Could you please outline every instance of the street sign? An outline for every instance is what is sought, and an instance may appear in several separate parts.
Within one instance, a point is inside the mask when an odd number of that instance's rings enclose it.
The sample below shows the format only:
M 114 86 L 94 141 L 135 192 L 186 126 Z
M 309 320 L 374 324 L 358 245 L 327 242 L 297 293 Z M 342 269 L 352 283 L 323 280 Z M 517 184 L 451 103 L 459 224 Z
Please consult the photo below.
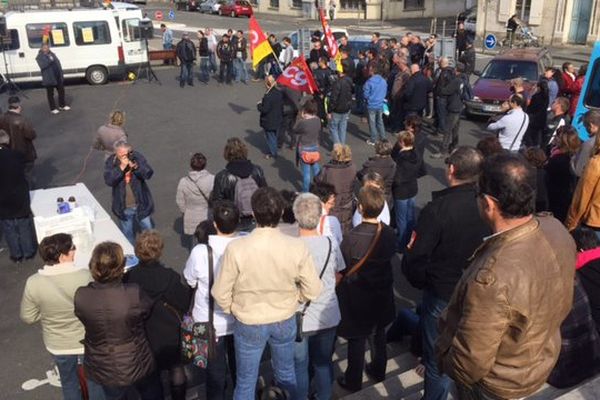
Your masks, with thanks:
M 168 14 L 168 18 L 171 20 L 175 20 L 175 14 L 173 10 L 170 10 Z
M 490 50 L 494 48 L 496 46 L 497 42 L 496 36 L 492 34 L 488 34 L 485 38 L 485 39 L 484 43 L 486 48 Z
M 163 12 L 161 11 L 156 11 L 154 16 L 155 18 L 155 20 L 162 21 L 163 19 Z

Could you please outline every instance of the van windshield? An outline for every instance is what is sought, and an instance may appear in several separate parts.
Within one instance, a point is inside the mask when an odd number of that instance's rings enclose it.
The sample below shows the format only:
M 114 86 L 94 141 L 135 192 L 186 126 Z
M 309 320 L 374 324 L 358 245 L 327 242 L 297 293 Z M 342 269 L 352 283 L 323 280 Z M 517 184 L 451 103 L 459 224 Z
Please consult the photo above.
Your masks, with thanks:
M 519 77 L 523 78 L 525 80 L 535 82 L 538 80 L 538 70 L 536 62 L 530 62 L 514 60 L 492 60 L 486 67 L 482 73 L 480 78 L 487 79 L 508 80 Z
M 593 64 L 589 82 L 587 86 L 584 103 L 586 107 L 593 108 L 600 108 L 600 57 Z

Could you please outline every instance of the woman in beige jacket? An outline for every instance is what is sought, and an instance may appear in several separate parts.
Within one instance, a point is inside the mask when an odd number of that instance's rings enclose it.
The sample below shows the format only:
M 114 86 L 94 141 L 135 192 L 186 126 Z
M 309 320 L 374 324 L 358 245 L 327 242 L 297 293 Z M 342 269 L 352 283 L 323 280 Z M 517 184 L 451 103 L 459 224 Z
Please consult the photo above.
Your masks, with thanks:
M 39 247 L 39 253 L 45 263 L 44 267 L 35 274 L 29 277 L 26 283 L 21 304 L 20 317 L 26 323 L 31 324 L 41 321 L 45 346 L 52 355 L 59 371 L 63 395 L 65 400 L 78 399 L 82 398 L 77 370 L 77 366 L 82 363 L 84 349 L 81 343 L 85 333 L 85 329 L 74 313 L 74 293 L 81 286 L 87 285 L 92 279 L 88 269 L 75 267 L 73 263 L 76 249 L 73 243 L 71 235 L 61 233 L 44 238 Z M 104 393 L 100 386 L 88 380 L 89 400 L 104 399 Z

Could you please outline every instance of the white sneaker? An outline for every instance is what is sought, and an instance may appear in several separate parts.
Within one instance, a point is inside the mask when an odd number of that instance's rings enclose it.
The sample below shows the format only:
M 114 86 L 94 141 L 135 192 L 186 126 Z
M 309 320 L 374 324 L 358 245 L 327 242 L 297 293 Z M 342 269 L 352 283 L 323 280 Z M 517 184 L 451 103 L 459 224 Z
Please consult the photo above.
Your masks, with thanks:
M 66 105 L 64 107 L 60 107 L 60 111 L 61 110 L 67 111 L 71 109 L 70 106 Z
M 58 109 L 55 109 L 51 110 L 51 113 L 54 114 L 58 114 L 59 112 L 59 110 Z

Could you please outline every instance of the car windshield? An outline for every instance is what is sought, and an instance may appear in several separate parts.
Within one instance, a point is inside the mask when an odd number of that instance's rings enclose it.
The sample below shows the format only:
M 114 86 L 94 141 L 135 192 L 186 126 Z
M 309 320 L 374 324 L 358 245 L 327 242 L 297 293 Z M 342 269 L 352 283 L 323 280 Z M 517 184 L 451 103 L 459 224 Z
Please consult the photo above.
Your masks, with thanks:
M 519 77 L 523 78 L 525 80 L 534 82 L 538 80 L 538 73 L 537 64 L 534 62 L 530 62 L 515 60 L 492 60 L 486 67 L 481 74 L 481 78 L 487 79 L 508 80 Z

